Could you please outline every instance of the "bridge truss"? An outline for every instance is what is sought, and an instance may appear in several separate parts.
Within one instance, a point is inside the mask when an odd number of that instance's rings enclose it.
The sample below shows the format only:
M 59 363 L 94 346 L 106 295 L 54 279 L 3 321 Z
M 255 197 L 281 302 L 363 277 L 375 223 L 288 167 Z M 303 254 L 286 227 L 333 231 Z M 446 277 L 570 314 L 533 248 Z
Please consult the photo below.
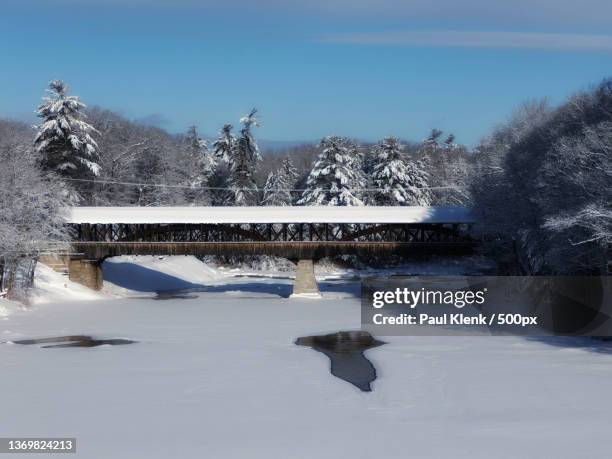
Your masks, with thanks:
M 101 257 L 132 254 L 193 254 L 197 255 L 216 254 L 264 254 L 282 256 L 289 258 L 317 257 L 351 253 L 370 252 L 443 251 L 469 251 L 476 243 L 469 235 L 469 224 L 444 224 L 432 223 L 398 224 L 265 223 L 249 224 L 70 224 L 74 239 L 73 247 L 90 256 Z
M 459 243 L 471 241 L 467 233 L 467 225 L 461 224 L 315 224 L 304 223 L 292 224 L 285 223 L 280 224 L 273 224 L 70 224 L 75 242 L 202 242 L 297 242 L 308 241 L 331 242 L 349 241 L 358 242 L 380 242 Z

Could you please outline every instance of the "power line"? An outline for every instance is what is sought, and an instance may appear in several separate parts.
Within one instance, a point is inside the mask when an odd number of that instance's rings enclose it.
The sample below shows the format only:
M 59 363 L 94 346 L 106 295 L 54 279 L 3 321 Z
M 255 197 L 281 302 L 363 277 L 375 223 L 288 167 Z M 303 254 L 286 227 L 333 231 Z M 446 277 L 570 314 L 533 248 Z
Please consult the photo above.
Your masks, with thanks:
M 80 179 L 65 178 L 62 180 L 81 182 L 124 185 L 128 186 L 147 187 L 174 188 L 181 189 L 197 189 L 221 191 L 225 190 L 230 191 L 234 191 L 238 190 L 245 191 L 259 191 L 262 189 L 256 188 L 249 188 L 243 187 L 239 188 L 229 187 L 216 187 L 200 186 L 180 185 L 153 183 L 145 183 L 129 182 L 102 180 Z M 388 191 L 383 188 L 346 188 L 350 191 L 362 191 L 367 192 Z M 301 192 L 309 190 L 304 188 L 300 189 L 296 188 L 272 188 L 271 191 L 278 191 Z M 437 187 L 417 187 L 420 189 L 428 189 L 432 190 L 439 189 L 463 189 L 463 187 L 453 186 L 439 186 Z

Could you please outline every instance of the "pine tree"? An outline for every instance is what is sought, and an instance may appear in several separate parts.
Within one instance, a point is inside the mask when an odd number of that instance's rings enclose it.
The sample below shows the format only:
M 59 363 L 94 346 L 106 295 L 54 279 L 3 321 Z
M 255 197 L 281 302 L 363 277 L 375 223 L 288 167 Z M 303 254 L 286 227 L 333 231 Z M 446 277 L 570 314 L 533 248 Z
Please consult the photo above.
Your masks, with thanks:
M 468 202 L 469 198 L 467 191 L 467 178 L 468 172 L 467 153 L 465 147 L 457 144 L 454 134 L 449 134 L 444 141 L 440 142 L 443 132 L 437 129 L 433 129 L 429 137 L 423 141 L 419 153 L 423 168 L 428 173 L 430 186 L 436 188 L 431 199 L 435 205 L 462 205 Z
M 232 131 L 234 127 L 230 124 L 225 124 L 221 130 L 217 139 L 213 144 L 213 151 L 217 158 L 229 163 L 231 159 L 236 143 L 236 138 Z
M 431 130 L 430 134 L 422 143 L 422 151 L 426 154 L 430 154 L 428 155 L 435 154 L 439 150 L 440 146 L 440 141 L 443 131 L 435 128 Z
M 279 171 L 280 176 L 283 178 L 283 182 L 286 186 L 287 191 L 288 190 L 293 188 L 297 179 L 299 175 L 291 157 L 287 155 L 283 159 L 280 166 Z M 291 198 L 291 194 L 288 194 L 289 198 Z
M 355 189 L 363 186 L 361 179 L 361 172 L 355 168 L 357 151 L 355 145 L 345 138 L 333 136 L 323 138 L 320 144 L 321 151 L 308 177 L 306 185 L 307 187 L 298 203 L 304 205 L 364 205 Z
M 263 195 L 262 204 L 266 206 L 271 206 L 286 205 L 282 199 L 280 199 L 280 185 L 279 180 L 278 171 L 274 171 L 269 173 L 264 186 L 263 191 Z
M 191 126 L 188 130 L 185 139 L 186 147 L 185 162 L 183 169 L 185 176 L 184 181 L 190 188 L 186 190 L 185 195 L 187 202 L 193 205 L 206 205 L 210 204 L 210 199 L 208 191 L 202 188 L 207 186 L 210 178 L 214 172 L 215 168 L 215 160 L 206 143 L 198 134 L 196 126 Z
M 372 185 L 377 190 L 374 195 L 374 201 L 376 205 L 429 205 L 431 197 L 427 187 L 427 173 L 421 169 L 417 163 L 409 162 L 404 156 L 404 147 L 396 137 L 386 137 L 374 147 L 372 179 Z
M 251 131 L 252 126 L 258 127 L 258 122 L 256 116 L 258 110 L 254 109 L 246 116 L 239 121 L 243 124 L 236 146 L 236 150 L 230 171 L 231 171 L 231 182 L 234 189 L 236 205 L 253 205 L 257 203 L 257 186 L 254 177 L 254 173 L 258 162 L 262 159 L 260 155 L 258 145 Z
M 85 104 L 80 101 L 79 97 L 68 95 L 68 87 L 62 80 L 54 80 L 49 83 L 48 96 L 44 97 L 37 110 L 38 117 L 42 119 L 42 123 L 38 126 L 34 142 L 36 150 L 41 156 L 42 165 L 44 170 L 58 173 L 61 177 L 85 179 L 97 176 L 100 168 L 97 162 L 97 144 L 91 135 L 97 132 L 91 125 L 84 121 L 85 115 L 83 111 Z
M 233 126 L 230 124 L 225 124 L 219 133 L 218 138 L 213 143 L 213 153 L 217 160 L 220 160 L 219 166 L 211 178 L 210 182 L 217 186 L 226 187 L 230 186 L 230 169 L 229 165 L 236 146 L 237 139 L 233 133 Z M 234 201 L 234 193 L 223 190 L 218 190 L 211 193 L 215 205 L 231 205 Z
M 295 167 L 290 157 L 286 156 L 282 161 L 278 171 L 269 173 L 264 189 L 263 205 L 272 206 L 288 206 L 292 205 L 292 199 L 291 190 L 294 185 L 298 175 Z
M 454 150 L 459 147 L 458 146 L 455 142 L 455 135 L 451 133 L 452 134 L 449 134 L 444 142 L 443 147 L 446 150 L 450 150 L 450 151 Z
M 352 183 L 353 194 L 357 197 L 364 203 L 367 201 L 367 195 L 366 191 L 361 191 L 367 188 L 368 180 L 366 172 L 367 167 L 364 149 L 352 141 L 348 141 L 348 145 L 351 159 L 351 168 L 354 174 L 353 185 Z
M 243 124 L 238 140 L 232 135 L 232 125 L 225 125 L 214 145 L 215 154 L 221 156 L 227 162 L 229 173 L 229 180 L 232 190 L 232 195 L 228 203 L 238 206 L 253 205 L 257 203 L 257 187 L 254 177 L 257 162 L 261 160 L 257 143 L 252 133 L 252 126 L 258 126 L 256 116 L 257 111 L 254 109 L 239 121 Z

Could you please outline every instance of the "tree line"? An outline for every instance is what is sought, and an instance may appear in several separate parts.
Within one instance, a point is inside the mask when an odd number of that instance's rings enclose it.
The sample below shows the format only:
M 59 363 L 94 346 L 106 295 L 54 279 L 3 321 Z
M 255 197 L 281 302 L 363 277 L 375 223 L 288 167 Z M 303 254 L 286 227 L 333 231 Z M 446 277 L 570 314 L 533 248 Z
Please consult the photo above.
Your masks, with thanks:
M 3 262 L 3 285 L 21 277 L 28 278 L 35 255 L 67 239 L 62 226 L 61 208 L 68 205 L 120 206 L 213 205 L 469 205 L 478 213 L 485 253 L 498 261 L 503 272 L 528 274 L 543 273 L 600 272 L 605 271 L 612 231 L 611 189 L 612 179 L 612 83 L 608 80 L 593 88 L 576 94 L 563 104 L 554 108 L 544 101 L 527 103 L 472 149 L 456 143 L 454 136 L 435 129 L 422 141 L 415 144 L 390 135 L 371 145 L 336 135 L 325 136 L 318 144 L 308 144 L 274 152 L 260 152 L 255 133 L 259 123 L 255 109 L 239 120 L 239 128 L 225 123 L 215 139 L 204 139 L 193 125 L 183 134 L 172 134 L 162 129 L 131 121 L 117 113 L 97 107 L 89 108 L 62 81 L 53 80 L 36 112 L 41 122 L 34 128 L 12 120 L 0 120 L 0 258 Z
M 71 95 L 65 82 L 56 80 L 51 82 L 37 113 L 41 121 L 34 133 L 33 146 L 43 171 L 55 174 L 64 184 L 67 195 L 75 205 L 293 205 L 316 204 L 345 205 L 420 205 L 464 202 L 468 197 L 458 192 L 436 193 L 430 190 L 458 189 L 455 184 L 465 185 L 470 155 L 465 147 L 455 144 L 453 134 L 441 141 L 442 132 L 436 129 L 418 148 L 410 148 L 395 137 L 388 137 L 373 145 L 361 145 L 347 137 L 331 136 L 323 138 L 320 143 L 280 154 L 268 152 L 270 160 L 264 162 L 253 129 L 259 126 L 255 109 L 241 119 L 238 131 L 232 124 L 224 124 L 216 139 L 203 140 L 195 126 L 189 127 L 184 135 L 173 135 L 161 129 L 132 122 L 113 112 L 99 108 L 87 109 L 79 97 Z M 307 164 L 299 160 L 298 155 L 308 149 L 316 151 Z M 24 146 L 31 141 L 26 135 Z
M 511 272 L 519 274 L 612 274 L 612 80 L 607 80 L 593 88 L 576 94 L 554 109 L 544 100 L 525 104 L 506 122 L 502 124 L 475 149 L 474 156 L 476 166 L 471 175 L 470 190 L 474 207 L 478 212 L 487 243 L 486 248 L 496 261 Z

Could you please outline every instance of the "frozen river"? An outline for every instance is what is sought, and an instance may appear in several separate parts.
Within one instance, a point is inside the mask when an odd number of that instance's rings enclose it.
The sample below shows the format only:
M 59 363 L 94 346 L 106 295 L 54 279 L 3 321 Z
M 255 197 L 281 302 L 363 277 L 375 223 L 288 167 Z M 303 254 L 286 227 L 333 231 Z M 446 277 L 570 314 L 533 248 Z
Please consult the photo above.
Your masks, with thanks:
M 328 284 L 325 299 L 312 301 L 283 298 L 291 280 L 242 278 L 227 281 L 186 299 L 110 299 L 39 304 L 26 311 L 17 311 L 0 321 L 3 341 L 78 334 L 135 340 L 137 344 L 83 348 L 50 348 L 5 344 L 0 346 L 0 436 L 77 437 L 77 457 L 90 459 L 179 458 L 300 458 L 513 457 L 611 457 L 612 400 L 608 391 L 612 377 L 612 354 L 590 347 L 588 341 L 540 340 L 506 337 L 385 337 L 386 344 L 365 352 L 379 373 L 369 394 L 329 374 L 329 360 L 324 354 L 294 344 L 296 337 L 359 328 L 360 315 L 357 283 Z

